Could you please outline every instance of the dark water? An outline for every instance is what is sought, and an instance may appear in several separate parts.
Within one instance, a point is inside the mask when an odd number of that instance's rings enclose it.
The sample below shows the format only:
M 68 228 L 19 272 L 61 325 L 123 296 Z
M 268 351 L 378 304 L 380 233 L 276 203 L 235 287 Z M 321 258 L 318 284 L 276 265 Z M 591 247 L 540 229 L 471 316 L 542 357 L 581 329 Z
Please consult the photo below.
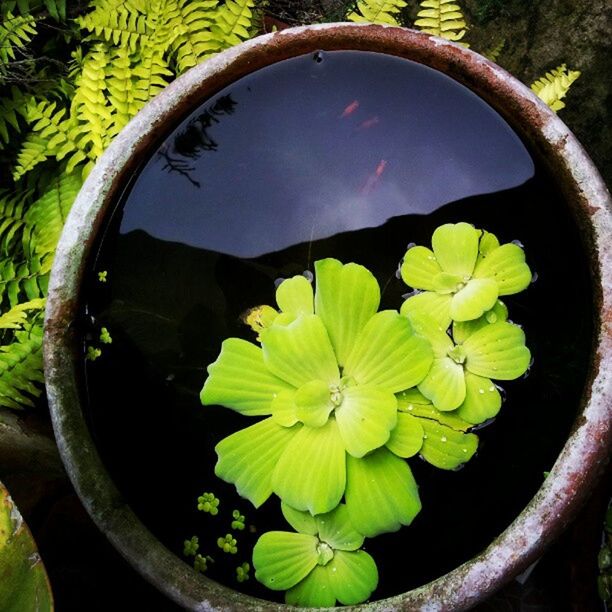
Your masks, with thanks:
M 380 568 L 380 585 L 373 598 L 399 593 L 438 577 L 479 552 L 517 516 L 539 487 L 570 430 L 586 378 L 593 317 L 589 274 L 578 233 L 565 205 L 541 167 L 502 118 L 468 90 L 436 71 L 386 55 L 360 52 L 335 52 L 284 61 L 238 81 L 203 104 L 146 161 L 110 219 L 82 297 L 97 330 L 106 325 L 114 338 L 99 360 L 87 365 L 90 426 L 109 471 L 139 517 L 171 549 L 181 555 L 183 539 L 199 535 L 202 552 L 218 559 L 208 575 L 244 592 L 275 598 L 252 579 L 240 587 L 234 579 L 234 567 L 247 560 L 259 534 L 269 529 L 288 529 L 278 510 L 278 499 L 272 498 L 257 512 L 214 476 L 214 446 L 222 437 L 256 422 L 223 408 L 201 407 L 198 397 L 208 364 L 216 359 L 222 340 L 230 336 L 255 339 L 238 317 L 249 307 L 274 301 L 274 280 L 312 269 L 314 260 L 330 256 L 368 266 L 384 288 L 381 308 L 399 308 L 407 288 L 394 274 L 409 242 L 429 245 L 432 232 L 441 223 L 467 221 L 497 234 L 502 242 L 520 239 L 538 279 L 525 293 L 507 298 L 512 320 L 523 325 L 535 362 L 528 378 L 506 383 L 507 399 L 496 422 L 481 431 L 479 454 L 460 472 L 443 472 L 415 458 L 409 461 L 419 485 L 424 509 L 409 528 L 365 542 Z M 228 532 L 233 508 L 239 508 L 256 531 L 239 533 L 239 553 L 230 558 L 215 547 L 216 538 Z M 222 501 L 217 517 L 195 511 L 196 497 L 204 491 L 214 491 Z M 109 271 L 106 285 L 96 281 L 99 270 Z

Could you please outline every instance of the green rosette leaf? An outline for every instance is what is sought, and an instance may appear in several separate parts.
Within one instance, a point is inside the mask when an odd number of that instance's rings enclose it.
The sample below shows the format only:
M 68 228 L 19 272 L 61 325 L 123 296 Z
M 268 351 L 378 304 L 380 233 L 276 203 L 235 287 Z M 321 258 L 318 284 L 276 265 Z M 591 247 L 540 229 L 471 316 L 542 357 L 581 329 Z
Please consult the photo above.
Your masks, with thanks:
M 272 417 L 276 423 L 284 427 L 290 427 L 294 425 L 298 422 L 296 411 L 295 398 L 296 392 L 293 390 L 286 390 L 280 392 L 272 401 L 271 409 L 272 413 Z
M 426 419 L 420 419 L 424 430 L 425 436 L 420 453 L 425 460 L 436 467 L 447 470 L 455 469 L 470 459 L 476 451 L 478 446 L 478 438 L 475 434 L 460 432 L 432 420 Z
M 427 339 L 432 348 L 434 357 L 437 358 L 445 358 L 452 349 L 454 345 L 452 340 L 446 332 L 447 327 L 441 327 L 435 319 L 425 314 L 415 314 L 409 315 L 409 320 L 415 332 Z
M 363 551 L 348 552 L 336 551 L 333 558 L 325 568 L 328 572 L 330 585 L 335 597 L 341 604 L 348 605 L 358 604 L 367 600 L 378 585 L 378 570 L 373 558 L 367 553 Z
M 283 281 L 278 287 L 276 291 L 276 298 L 277 304 L 283 313 L 286 313 L 297 317 L 302 314 L 314 314 L 314 295 L 311 283 L 303 276 L 298 275 Z
M 476 319 L 492 308 L 496 303 L 498 295 L 498 286 L 494 279 L 487 278 L 469 280 L 464 287 L 453 296 L 450 307 L 450 314 L 452 319 L 458 321 L 466 321 Z
M 426 397 L 431 400 L 433 404 L 438 410 L 445 411 L 455 410 L 464 402 L 466 390 L 464 370 L 462 366 L 449 357 L 443 357 L 445 358 L 435 359 L 426 377 L 418 386 L 419 391 Z
M 410 319 L 415 318 L 429 317 L 435 322 L 437 327 L 443 330 L 447 329 L 451 323 L 450 307 L 453 296 L 448 294 L 442 294 L 427 291 L 410 297 L 401 306 L 400 313 Z
M 427 398 L 426 398 L 416 389 L 410 389 L 397 395 L 398 403 L 398 409 L 402 413 L 406 413 L 416 418 L 421 424 L 421 419 L 430 419 L 453 429 L 464 432 L 470 429 L 473 424 L 462 419 L 457 416 L 457 411 L 447 412 L 443 412 L 436 409 Z
M 318 556 L 317 549 L 318 539 L 311 535 L 277 531 L 271 531 L 263 534 L 258 540 L 253 550 L 253 561 L 256 579 L 267 587 L 273 590 L 288 590 L 302 580 L 317 566 Z
M 272 411 L 271 405 L 274 397 L 283 391 L 291 388 L 285 381 L 272 374 L 264 365 L 262 349 L 242 339 L 230 338 L 223 342 L 221 351 L 216 361 L 208 367 L 208 377 L 199 396 L 203 405 L 222 405 L 247 416 L 269 415 Z
M 513 380 L 525 373 L 530 364 L 531 356 L 529 349 L 525 345 L 525 335 L 521 328 L 508 322 L 501 322 L 485 326 L 466 339 L 462 346 L 466 355 L 465 366 L 468 371 L 482 377 L 500 380 Z
M 465 373 L 466 389 L 466 397 L 464 403 L 456 410 L 456 415 L 462 419 L 474 425 L 482 423 L 496 416 L 501 408 L 502 403 L 502 399 L 498 389 L 490 379 L 481 377 L 467 372 Z
M 378 313 L 371 318 L 358 337 L 355 346 L 346 363 L 344 371 L 345 375 L 353 377 L 358 384 L 384 388 L 394 393 L 415 386 L 424 378 L 430 367 L 433 357 L 431 346 L 425 339 L 415 334 L 407 318 L 394 311 L 386 310 Z
M 340 504 L 336 509 L 326 514 L 318 515 L 316 519 L 320 539 L 328 544 L 336 551 L 352 551 L 356 550 L 362 546 L 364 541 L 364 536 L 355 529 L 351 522 L 349 513 L 345 504 Z
M 296 415 L 299 420 L 311 427 L 321 427 L 326 423 L 330 413 L 333 409 L 334 405 L 331 400 L 329 384 L 319 380 L 315 380 L 302 385 L 295 394 Z
M 391 430 L 395 427 L 397 420 L 397 401 L 394 394 L 384 389 L 363 385 L 346 388 L 343 392 L 343 399 L 341 405 L 336 409 L 335 414 L 340 434 L 347 452 L 355 457 L 362 457 L 369 452 L 384 445 L 389 438 Z
M 318 534 L 319 527 L 315 518 L 307 512 L 299 511 L 291 507 L 285 503 L 281 501 L 281 509 L 284 517 L 291 526 L 298 532 L 314 536 Z
M 288 445 L 273 468 L 272 483 L 273 491 L 288 505 L 298 510 L 307 511 L 314 515 L 329 512 L 338 505 L 344 492 L 346 483 L 346 474 L 345 449 L 335 419 L 329 419 L 322 428 L 302 427 Z
M 508 243 L 490 251 L 484 258 L 479 261 L 474 271 L 474 278 L 489 278 L 495 280 L 499 288 L 499 296 L 515 294 L 527 288 L 532 281 L 532 273 L 525 261 L 525 254 L 522 248 L 515 244 Z
M 424 430 L 418 419 L 411 415 L 402 412 L 397 414 L 397 425 L 392 431 L 386 446 L 389 450 L 398 456 L 404 458 L 408 458 L 417 454 L 421 448 L 423 441 Z
M 364 267 L 355 263 L 343 264 L 336 259 L 328 258 L 315 262 L 316 282 L 315 309 L 327 328 L 339 364 L 344 365 L 359 333 L 371 317 L 377 312 L 380 301 L 380 289 L 378 283 L 372 273 Z
M 281 455 L 302 426 L 298 425 L 288 428 L 278 425 L 271 417 L 256 424 L 241 430 L 221 440 L 215 448 L 218 458 L 215 468 L 215 474 L 224 481 L 235 484 L 238 494 L 252 502 L 254 506 L 258 507 L 265 502 L 272 493 L 272 475 Z
M 416 289 L 421 289 L 429 291 L 436 291 L 436 287 L 433 280 L 442 270 L 433 252 L 428 248 L 421 246 L 414 246 L 407 251 L 405 255 L 400 269 L 400 273 L 403 281 L 408 285 Z
M 313 380 L 321 380 L 329 384 L 339 379 L 339 372 L 337 362 L 326 330 L 320 318 L 315 315 L 302 315 L 286 326 L 274 325 L 260 333 L 265 366 L 276 376 L 290 384 L 297 387 Z
M 498 322 L 505 322 L 508 317 L 508 310 L 504 303 L 499 300 L 497 300 L 494 306 L 477 319 L 470 321 L 454 321 L 452 328 L 453 339 L 458 344 L 463 343 L 467 338 L 480 329 L 490 324 Z
M 480 232 L 468 223 L 461 222 L 456 224 L 446 224 L 439 227 L 434 231 L 432 238 L 433 251 L 438 263 L 443 271 L 456 275 L 469 278 L 474 270 L 478 252 Z
M 327 566 L 316 566 L 307 577 L 285 593 L 285 602 L 290 605 L 311 608 L 326 608 L 333 607 L 336 602 L 336 597 L 332 589 L 330 582 L 330 573 L 327 569 Z
M 485 257 L 492 251 L 500 246 L 499 240 L 494 234 L 489 232 L 485 230 L 481 230 L 482 233 L 480 238 L 479 245 L 479 251 L 478 262 Z
M 347 472 L 346 503 L 352 523 L 356 530 L 368 537 L 373 537 L 382 533 L 396 531 L 403 525 L 409 525 L 421 509 L 418 488 L 408 464 L 385 448 L 381 448 L 359 460 L 347 455 Z

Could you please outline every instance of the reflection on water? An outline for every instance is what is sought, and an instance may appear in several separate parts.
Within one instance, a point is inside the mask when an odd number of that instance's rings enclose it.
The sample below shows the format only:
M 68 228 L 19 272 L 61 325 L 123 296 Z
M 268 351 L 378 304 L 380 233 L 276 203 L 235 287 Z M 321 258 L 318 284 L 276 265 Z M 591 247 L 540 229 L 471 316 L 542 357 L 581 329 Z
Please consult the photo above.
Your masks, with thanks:
M 413 213 L 425 214 L 455 200 L 517 187 L 533 176 L 533 163 L 523 144 L 495 111 L 464 87 L 438 72 L 406 60 L 369 52 L 326 52 L 318 63 L 310 55 L 287 60 L 247 76 L 217 94 L 185 120 L 143 170 L 132 188 L 121 231 L 144 230 L 152 236 L 243 257 L 254 257 L 299 243 L 361 228 L 382 226 L 390 217 Z

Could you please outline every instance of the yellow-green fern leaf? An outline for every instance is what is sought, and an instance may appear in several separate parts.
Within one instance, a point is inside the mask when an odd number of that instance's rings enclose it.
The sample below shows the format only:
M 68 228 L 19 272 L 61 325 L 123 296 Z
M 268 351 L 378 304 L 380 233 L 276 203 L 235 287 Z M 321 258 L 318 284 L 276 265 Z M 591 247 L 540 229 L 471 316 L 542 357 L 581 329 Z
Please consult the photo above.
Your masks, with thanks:
M 534 82 L 531 87 L 538 97 L 544 101 L 553 111 L 557 111 L 565 107 L 565 103 L 561 101 L 567 94 L 572 84 L 581 75 L 580 71 L 572 71 L 567 69 L 566 64 L 562 65 L 549 72 L 544 76 Z
M 347 20 L 359 23 L 365 22 L 386 25 L 399 26 L 400 24 L 397 18 L 398 13 L 408 4 L 403 0 L 358 0 L 356 10 L 347 15 Z
M 423 0 L 420 4 L 421 9 L 417 15 L 417 19 L 414 25 L 424 32 L 433 35 L 455 42 L 460 41 L 464 36 L 466 32 L 467 26 L 460 7 L 454 0 Z M 467 47 L 467 43 L 460 43 Z
M 0 192 L 0 251 L 3 256 L 7 256 L 13 253 L 16 243 L 22 242 L 24 252 L 28 253 L 29 244 L 31 239 L 32 226 L 24 219 L 24 214 L 30 195 L 29 190 L 21 190 L 12 195 L 4 192 Z
M 211 29 L 216 39 L 219 50 L 227 48 L 240 43 L 250 37 L 249 29 L 250 30 L 254 18 L 253 11 L 255 4 L 255 0 L 226 0 L 225 4 L 220 7 L 215 15 L 215 22 Z
M 30 329 L 15 332 L 15 341 L 7 345 L 0 346 L 0 406 L 16 409 L 34 405 L 33 398 L 39 397 L 44 379 L 42 367 L 42 325 L 34 325 Z
M 32 300 L 44 296 L 47 290 L 49 273 L 52 265 L 53 255 L 49 254 L 42 257 L 32 256 L 27 261 L 17 262 L 14 257 L 9 257 L 0 261 L 0 303 L 7 303 L 12 307 L 25 300 Z
M 133 71 L 133 59 L 127 47 L 118 47 L 113 49 L 107 77 L 108 101 L 113 111 L 111 132 L 113 136 L 122 129 L 137 112 L 139 107 L 135 97 L 135 77 Z
M 43 310 L 46 302 L 45 298 L 38 298 L 24 303 L 18 304 L 6 312 L 0 315 L 0 329 L 22 329 L 27 322 L 29 315 L 33 312 L 39 312 Z
M 39 256 L 54 252 L 58 240 L 71 207 L 80 189 L 82 183 L 80 174 L 76 172 L 71 175 L 60 171 L 42 196 L 30 206 L 25 216 L 25 220 L 32 228 L 32 234 L 33 252 Z
M 139 11 L 134 3 L 112 0 L 112 1 L 95 2 L 95 7 L 93 11 L 76 19 L 80 27 L 116 46 L 128 47 L 134 52 L 142 43 L 142 38 L 147 35 L 148 31 L 146 20 L 146 15 Z
M 35 167 L 35 166 L 44 161 L 50 156 L 46 140 L 33 132 L 26 137 L 18 154 L 12 176 L 15 181 Z
M 219 50 L 219 44 L 211 29 L 215 22 L 218 0 L 202 0 L 195 2 L 188 0 L 177 0 L 170 3 L 173 7 L 169 11 L 169 17 L 172 27 L 177 33 L 172 46 L 176 56 L 176 65 L 177 73 L 181 74 L 201 61 Z
M 503 39 L 497 43 L 497 44 L 486 51 L 482 53 L 486 58 L 493 62 L 497 62 L 497 60 L 504 48 L 506 43 L 507 42 Z
M 31 15 L 23 16 L 14 16 L 10 11 L 0 23 L 0 64 L 6 64 L 10 61 L 16 59 L 16 49 L 23 49 L 31 40 L 36 33 L 35 21 Z

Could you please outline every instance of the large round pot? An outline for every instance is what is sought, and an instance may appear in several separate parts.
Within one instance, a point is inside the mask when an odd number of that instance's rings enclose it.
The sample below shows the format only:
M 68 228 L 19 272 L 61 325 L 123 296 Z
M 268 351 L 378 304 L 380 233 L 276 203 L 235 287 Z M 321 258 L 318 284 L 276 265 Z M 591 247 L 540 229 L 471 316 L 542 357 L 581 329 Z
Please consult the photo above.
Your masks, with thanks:
M 85 267 L 95 239 L 110 205 L 161 126 L 176 125 L 176 117 L 242 76 L 278 61 L 319 50 L 352 50 L 375 51 L 409 59 L 438 70 L 460 82 L 493 106 L 545 162 L 568 204 L 589 253 L 596 314 L 595 337 L 589 379 L 579 415 L 568 441 L 536 496 L 510 526 L 480 555 L 429 584 L 388 599 L 355 607 L 363 609 L 463 610 L 486 598 L 535 560 L 570 522 L 608 460 L 611 439 L 612 389 L 612 207 L 606 187 L 579 143 L 562 122 L 534 94 L 499 67 L 465 48 L 411 30 L 370 25 L 331 24 L 291 29 L 263 36 L 220 54 L 186 73 L 150 103 L 117 137 L 91 173 L 76 200 L 59 244 L 49 286 L 45 334 L 45 362 L 47 389 L 59 448 L 74 486 L 97 525 L 140 573 L 178 603 L 193 610 L 234 609 L 281 610 L 283 606 L 241 595 L 190 570 L 183 561 L 166 549 L 142 524 L 115 487 L 98 454 L 83 415 L 79 387 L 82 364 L 75 321 Z

